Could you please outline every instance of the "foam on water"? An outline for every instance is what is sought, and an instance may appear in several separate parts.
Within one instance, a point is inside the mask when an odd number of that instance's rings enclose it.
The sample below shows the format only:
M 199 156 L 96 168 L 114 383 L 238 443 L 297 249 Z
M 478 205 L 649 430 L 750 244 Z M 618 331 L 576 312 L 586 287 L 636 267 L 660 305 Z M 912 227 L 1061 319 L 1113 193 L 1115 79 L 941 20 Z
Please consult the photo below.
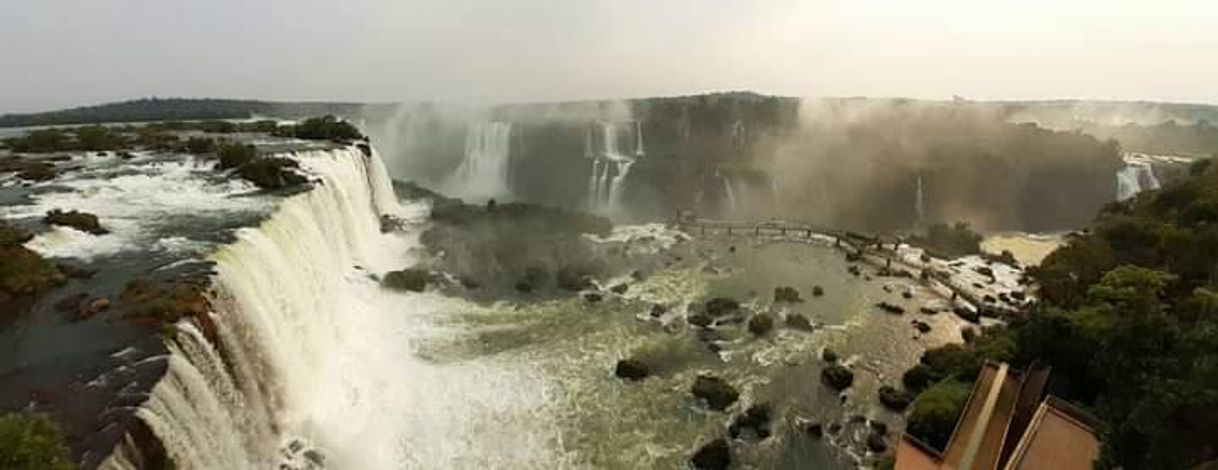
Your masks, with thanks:
M 33 239 L 28 245 L 46 256 L 79 258 L 88 261 L 99 257 L 126 251 L 144 251 L 158 243 L 170 224 L 192 218 L 206 217 L 220 219 L 240 213 L 255 213 L 269 210 L 271 202 L 262 198 L 234 197 L 252 192 L 256 188 L 242 179 L 221 177 L 212 167 L 212 163 L 189 156 L 175 156 L 164 159 L 139 158 L 124 162 L 112 156 L 92 155 L 77 159 L 83 165 L 75 170 L 67 171 L 55 180 L 34 185 L 36 191 L 25 204 L 0 207 L 0 216 L 7 218 L 40 218 L 52 209 L 79 210 L 97 215 L 108 234 L 95 236 L 62 227 L 55 227 Z M 162 247 L 173 249 L 208 248 L 203 244 L 188 245 L 181 240 L 189 235 L 182 233 Z

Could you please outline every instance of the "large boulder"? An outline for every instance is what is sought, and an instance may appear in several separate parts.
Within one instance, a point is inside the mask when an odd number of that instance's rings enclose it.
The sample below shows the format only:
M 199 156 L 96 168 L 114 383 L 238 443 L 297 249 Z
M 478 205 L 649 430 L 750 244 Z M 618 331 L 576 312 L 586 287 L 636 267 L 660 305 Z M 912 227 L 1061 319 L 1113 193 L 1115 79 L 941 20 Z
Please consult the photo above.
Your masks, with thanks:
M 854 376 L 853 372 L 841 364 L 833 363 L 826 367 L 822 372 L 821 377 L 824 384 L 837 391 L 842 391 L 849 387 L 853 384 Z
M 44 222 L 50 225 L 67 226 L 83 232 L 95 235 L 103 235 L 110 232 L 101 226 L 96 215 L 75 210 L 66 211 L 55 209 L 48 212 L 44 218 Z
M 694 396 L 703 400 L 707 403 L 708 407 L 715 410 L 722 411 L 737 401 L 739 397 L 738 391 L 723 379 L 718 377 L 706 375 L 700 375 L 696 379 L 691 391 Z
M 741 415 L 736 417 L 729 427 L 729 434 L 734 438 L 739 438 L 748 433 L 760 440 L 763 440 L 771 436 L 770 425 L 773 413 L 772 407 L 766 403 L 752 405 Z
M 876 304 L 877 307 L 886 312 L 891 314 L 900 315 L 905 313 L 905 309 L 899 305 L 894 304 L 884 301 L 883 301 Z
M 381 284 L 386 287 L 392 289 L 416 292 L 422 292 L 434 279 L 431 273 L 422 269 L 410 268 L 387 273 L 382 280 Z
M 615 375 L 620 378 L 630 381 L 637 381 L 646 378 L 649 374 L 649 367 L 641 361 L 634 359 L 624 359 L 618 361 L 615 370 Z
M 886 385 L 881 387 L 878 392 L 880 402 L 886 407 L 895 411 L 903 411 L 908 407 L 912 400 L 911 396 L 908 392 Z
M 767 313 L 760 313 L 751 317 L 747 326 L 749 331 L 756 336 L 763 336 L 769 333 L 774 327 L 774 321 L 773 316 Z
M 704 445 L 695 453 L 690 462 L 694 469 L 701 470 L 725 470 L 730 468 L 732 460 L 730 448 L 728 442 L 722 438 L 718 438 Z
M 790 328 L 803 331 L 813 331 L 815 328 L 807 317 L 798 313 L 791 313 L 786 316 L 786 325 Z
M 977 311 L 964 306 L 958 306 L 953 309 L 953 311 L 956 315 L 965 320 L 972 323 L 979 323 L 981 314 Z
M 736 300 L 728 298 L 717 297 L 707 301 L 705 305 L 705 312 L 709 315 L 714 318 L 722 317 L 737 312 L 740 308 L 740 304 Z
M 819 285 L 815 285 L 812 291 L 812 295 L 815 297 L 820 297 L 824 295 L 824 289 Z
M 773 298 L 774 302 L 779 303 L 779 302 L 786 303 L 797 303 L 803 301 L 798 290 L 793 287 L 787 286 L 781 286 L 774 289 Z

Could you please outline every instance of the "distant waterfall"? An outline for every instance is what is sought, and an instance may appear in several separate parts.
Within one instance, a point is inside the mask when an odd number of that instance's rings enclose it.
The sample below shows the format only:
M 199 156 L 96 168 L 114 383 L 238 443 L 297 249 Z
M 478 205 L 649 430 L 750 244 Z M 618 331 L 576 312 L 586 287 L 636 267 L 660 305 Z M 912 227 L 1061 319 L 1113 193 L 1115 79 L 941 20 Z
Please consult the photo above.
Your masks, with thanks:
M 925 216 L 923 183 L 922 176 L 919 172 L 916 181 L 915 207 L 916 221 L 919 223 L 923 223 Z
M 620 213 L 624 210 L 622 199 L 625 183 L 632 167 L 637 160 L 645 155 L 641 125 L 638 121 L 624 123 L 603 121 L 597 123 L 599 134 L 595 140 L 591 130 L 587 131 L 585 137 L 585 157 L 592 160 L 591 171 L 589 178 L 588 207 L 597 212 Z M 626 147 L 633 146 L 633 149 L 623 150 L 623 143 Z
M 460 197 L 477 200 L 509 197 L 510 193 L 509 185 L 512 129 L 511 123 L 501 122 L 484 122 L 470 125 L 466 135 L 464 158 L 445 186 L 449 192 Z
M 1155 173 L 1151 162 L 1137 159 L 1126 158 L 1124 167 L 1117 174 L 1117 200 L 1122 201 L 1130 199 L 1143 191 L 1159 189 L 1161 185 Z

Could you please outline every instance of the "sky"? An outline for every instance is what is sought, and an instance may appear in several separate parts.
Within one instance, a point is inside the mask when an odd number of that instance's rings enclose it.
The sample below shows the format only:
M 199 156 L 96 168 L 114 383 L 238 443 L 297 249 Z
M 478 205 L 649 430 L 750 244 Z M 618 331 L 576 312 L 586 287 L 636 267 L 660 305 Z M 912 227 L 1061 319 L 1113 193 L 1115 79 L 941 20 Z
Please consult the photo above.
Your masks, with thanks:
M 750 0 L 340 0 L 0 0 L 0 113 L 38 111 L 144 97 L 218 97 L 287 100 L 506 102 L 621 98 L 738 90 L 798 96 L 897 96 L 917 98 L 1026 99 L 1084 98 L 1218 103 L 1218 0 L 856 0 L 840 1 Z

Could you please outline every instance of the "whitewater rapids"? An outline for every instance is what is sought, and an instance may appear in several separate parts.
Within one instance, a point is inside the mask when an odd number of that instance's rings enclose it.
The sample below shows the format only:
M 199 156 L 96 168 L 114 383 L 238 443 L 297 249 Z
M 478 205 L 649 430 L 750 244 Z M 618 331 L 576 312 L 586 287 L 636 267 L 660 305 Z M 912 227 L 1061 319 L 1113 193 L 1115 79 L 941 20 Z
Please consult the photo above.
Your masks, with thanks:
M 390 215 L 422 224 L 428 208 L 421 204 L 398 205 L 384 163 L 353 148 L 299 153 L 300 166 L 321 182 L 312 190 L 286 199 L 261 227 L 238 230 L 237 240 L 211 256 L 216 263 L 212 301 L 219 340 L 213 345 L 192 321 L 179 322 L 170 344 L 169 370 L 136 414 L 153 430 L 179 468 L 333 468 L 542 468 L 559 463 L 557 429 L 539 410 L 549 401 L 544 383 L 530 368 L 491 357 L 445 363 L 427 360 L 417 347 L 429 337 L 456 335 L 442 324 L 445 313 L 463 308 L 461 301 L 432 294 L 404 294 L 383 290 L 375 279 L 383 273 L 412 264 L 418 229 L 396 234 L 380 233 L 380 216 Z M 120 452 L 115 452 L 102 468 L 133 468 Z

